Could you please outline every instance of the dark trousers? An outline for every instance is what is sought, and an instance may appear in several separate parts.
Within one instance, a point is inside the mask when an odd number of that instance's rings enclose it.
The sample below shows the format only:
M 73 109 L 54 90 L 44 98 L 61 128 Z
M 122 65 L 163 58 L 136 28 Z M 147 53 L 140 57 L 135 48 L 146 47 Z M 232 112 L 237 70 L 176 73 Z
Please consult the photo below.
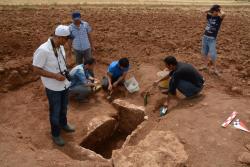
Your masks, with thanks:
M 90 48 L 82 51 L 80 50 L 75 50 L 74 48 L 75 60 L 76 65 L 83 64 L 85 63 L 83 62 L 91 58 L 92 58 L 92 52 Z M 94 71 L 90 70 L 88 71 L 93 78 L 94 76 Z
M 75 61 L 77 65 L 82 64 L 83 64 L 85 60 L 89 59 L 93 56 L 92 55 L 90 47 L 89 49 L 83 50 L 75 50 L 74 48 L 75 60 Z
M 51 133 L 53 137 L 57 137 L 60 136 L 60 131 L 61 127 L 63 127 L 67 125 L 67 114 L 68 96 L 68 89 L 61 91 L 53 91 L 49 89 L 46 88 L 46 92 L 48 99 L 49 105 L 49 109 L 50 115 L 49 113 L 50 119 L 51 129 Z
M 102 88 L 105 90 L 107 90 L 109 86 L 109 84 L 108 77 L 103 77 L 102 82 Z M 111 81 L 112 84 L 118 80 L 120 78 L 112 78 Z M 122 83 L 125 81 L 121 81 L 118 85 L 120 86 L 124 84 Z
M 193 96 L 197 94 L 202 90 L 203 86 L 198 87 L 198 86 L 195 85 L 190 82 L 184 80 L 180 80 L 177 85 L 177 89 L 183 94 L 187 97 L 189 97 Z M 169 85 L 169 87 L 171 87 L 172 81 L 172 80 L 171 78 Z
M 79 85 L 72 87 L 69 89 L 70 97 L 71 95 L 76 97 L 76 100 L 81 100 L 85 99 L 92 93 L 92 89 L 89 87 L 82 85 Z

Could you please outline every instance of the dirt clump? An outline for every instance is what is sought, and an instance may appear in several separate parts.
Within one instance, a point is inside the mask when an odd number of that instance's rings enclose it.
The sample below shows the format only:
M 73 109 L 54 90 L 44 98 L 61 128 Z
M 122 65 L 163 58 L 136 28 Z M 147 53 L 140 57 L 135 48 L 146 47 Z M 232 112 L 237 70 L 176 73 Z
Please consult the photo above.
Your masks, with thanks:
M 151 131 L 146 137 L 146 138 L 139 142 L 139 144 L 135 146 L 127 146 L 120 150 L 115 150 L 112 157 L 113 157 L 114 166 L 125 167 L 132 167 L 136 166 L 153 167 L 151 166 L 158 167 L 184 167 L 187 161 L 188 157 L 187 153 L 185 152 L 184 147 L 173 133 L 168 131 Z
M 250 165 L 250 153 L 248 152 L 245 152 L 241 153 L 241 154 L 238 159 L 239 162 Z

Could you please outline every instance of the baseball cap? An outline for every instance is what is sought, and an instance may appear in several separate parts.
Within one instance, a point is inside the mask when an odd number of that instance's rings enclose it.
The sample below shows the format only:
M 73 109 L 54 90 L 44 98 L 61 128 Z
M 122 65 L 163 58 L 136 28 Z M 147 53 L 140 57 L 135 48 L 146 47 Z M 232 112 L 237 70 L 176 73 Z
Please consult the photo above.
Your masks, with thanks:
M 57 26 L 57 28 L 55 30 L 55 34 L 56 36 L 60 36 L 65 37 L 70 35 L 69 27 L 65 25 L 61 25 Z
M 81 19 L 81 15 L 80 12 L 73 12 L 72 14 L 72 18 L 73 20 L 77 20 Z

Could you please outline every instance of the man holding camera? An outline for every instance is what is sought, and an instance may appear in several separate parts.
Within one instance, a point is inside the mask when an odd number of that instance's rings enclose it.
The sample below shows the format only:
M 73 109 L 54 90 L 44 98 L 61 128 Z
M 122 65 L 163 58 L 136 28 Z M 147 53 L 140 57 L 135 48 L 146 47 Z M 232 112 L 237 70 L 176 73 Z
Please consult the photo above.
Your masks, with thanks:
M 216 40 L 218 32 L 220 28 L 222 22 L 225 16 L 225 13 L 221 10 L 221 6 L 219 5 L 214 5 L 209 9 L 211 10 L 206 11 L 207 16 L 207 24 L 205 30 L 205 32 L 202 39 L 202 55 L 204 56 L 204 60 L 205 66 L 200 69 L 203 70 L 207 70 L 208 68 L 209 63 L 211 63 L 213 67 L 213 72 L 217 75 L 219 75 L 219 73 L 216 67 L 217 52 L 216 51 Z M 210 55 L 210 61 L 208 55 Z
M 60 132 L 61 128 L 67 132 L 75 132 L 74 128 L 69 125 L 67 121 L 67 116 L 68 94 L 68 88 L 70 84 L 70 80 L 68 70 L 67 70 L 64 46 L 67 42 L 70 34 L 69 27 L 64 25 L 59 25 L 55 30 L 53 37 L 49 38 L 47 42 L 43 43 L 35 52 L 33 58 L 33 64 L 34 72 L 40 76 L 43 84 L 45 88 L 48 99 L 49 104 L 51 131 L 53 142 L 62 147 L 65 143 L 64 141 L 60 136 Z

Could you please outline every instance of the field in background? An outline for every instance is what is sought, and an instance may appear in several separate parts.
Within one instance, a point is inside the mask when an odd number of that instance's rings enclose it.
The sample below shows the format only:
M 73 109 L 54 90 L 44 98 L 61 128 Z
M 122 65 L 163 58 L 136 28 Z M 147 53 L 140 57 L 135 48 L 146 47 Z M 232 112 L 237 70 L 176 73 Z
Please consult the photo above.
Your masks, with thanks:
M 210 5 L 216 3 L 223 5 L 248 5 L 250 4 L 250 0 L 216 0 L 218 1 L 210 0 L 60 0 L 62 1 L 54 0 L 0 0 L 0 5 L 46 5 L 75 4 L 100 4 L 111 4 L 132 5 Z

